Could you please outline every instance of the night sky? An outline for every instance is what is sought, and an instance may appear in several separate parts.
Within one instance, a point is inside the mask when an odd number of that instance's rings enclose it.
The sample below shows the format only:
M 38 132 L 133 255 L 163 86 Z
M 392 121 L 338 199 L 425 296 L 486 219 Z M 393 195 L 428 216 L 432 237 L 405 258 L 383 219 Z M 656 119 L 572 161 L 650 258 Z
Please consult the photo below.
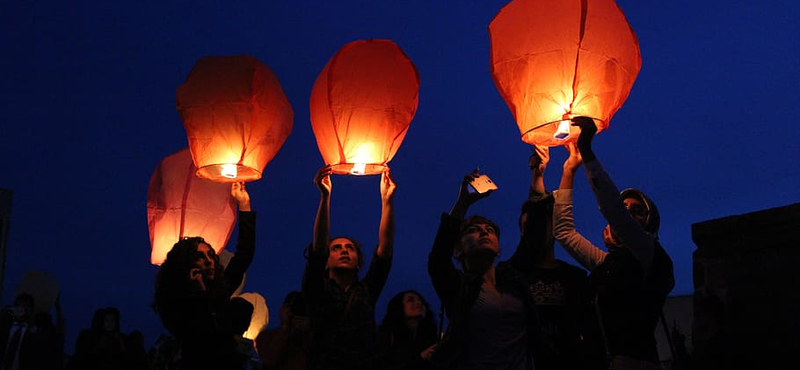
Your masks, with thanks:
M 0 6 L 2 90 L 0 128 L 0 187 L 14 191 L 2 301 L 9 304 L 22 275 L 29 270 L 43 270 L 58 278 L 67 326 L 66 352 L 71 353 L 79 330 L 88 327 L 94 310 L 111 305 L 121 309 L 123 331 L 141 330 L 149 347 L 164 329 L 150 307 L 156 266 L 151 265 L 146 212 L 147 182 L 161 159 L 187 146 L 186 134 L 176 108 L 175 92 L 198 58 L 207 55 L 251 55 L 272 68 L 294 109 L 294 129 L 275 158 L 266 166 L 262 179 L 248 184 L 254 210 L 258 212 L 257 252 L 243 291 L 263 294 L 271 311 L 271 326 L 277 325 L 277 309 L 288 290 L 298 289 L 304 264 L 303 249 L 310 241 L 319 194 L 311 179 L 323 163 L 310 126 L 308 102 L 314 80 L 335 51 L 351 41 L 373 38 L 388 39 L 398 44 L 415 64 L 421 79 L 419 106 L 402 146 L 389 164 L 398 186 L 395 199 L 397 224 L 393 270 L 376 309 L 381 320 L 389 297 L 404 289 L 417 289 L 439 309 L 425 266 L 441 213 L 451 209 L 462 176 L 477 166 L 499 185 L 499 190 L 470 209 L 497 221 L 502 230 L 502 259 L 510 256 L 518 240 L 517 218 L 531 178 L 526 163 L 532 149 L 520 140 L 516 122 L 495 88 L 490 72 L 488 24 L 506 1 L 353 1 L 100 1 L 58 2 L 4 1 Z M 692 294 L 692 223 L 800 202 L 799 109 L 795 91 L 800 85 L 798 46 L 800 1 L 664 1 L 618 0 L 640 42 L 643 66 L 626 102 L 595 141 L 596 154 L 620 188 L 637 187 L 649 194 L 661 211 L 660 239 L 675 263 L 676 286 L 672 295 Z M 379 177 L 333 176 L 332 235 L 348 234 L 362 242 L 370 256 L 376 243 L 380 210 Z M 576 178 L 575 211 L 578 230 L 600 246 L 603 222 L 582 170 Z M 566 151 L 555 146 L 545 180 L 548 189 L 556 189 Z M 557 244 L 557 257 L 574 263 Z

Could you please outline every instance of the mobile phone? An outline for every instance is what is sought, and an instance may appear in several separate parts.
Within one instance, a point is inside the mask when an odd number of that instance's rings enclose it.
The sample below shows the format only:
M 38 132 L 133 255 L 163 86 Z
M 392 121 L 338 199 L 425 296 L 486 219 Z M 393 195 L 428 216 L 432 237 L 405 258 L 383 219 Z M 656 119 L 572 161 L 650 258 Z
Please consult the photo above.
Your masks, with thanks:
M 477 192 L 482 194 L 488 192 L 493 191 L 498 189 L 497 185 L 488 177 L 488 175 L 483 174 L 471 180 L 469 184 L 471 189 Z

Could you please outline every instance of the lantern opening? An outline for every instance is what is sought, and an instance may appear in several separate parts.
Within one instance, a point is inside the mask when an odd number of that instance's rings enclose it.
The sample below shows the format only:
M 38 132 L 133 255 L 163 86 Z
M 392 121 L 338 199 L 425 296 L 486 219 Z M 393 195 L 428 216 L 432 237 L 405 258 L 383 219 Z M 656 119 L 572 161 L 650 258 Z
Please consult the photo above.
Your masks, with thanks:
M 235 164 L 224 164 L 222 165 L 221 166 L 221 174 L 222 176 L 227 178 L 234 179 L 237 177 L 237 169 Z
M 356 175 L 354 176 L 373 175 L 380 174 L 390 168 L 386 165 L 382 164 L 358 163 L 340 163 L 331 165 L 332 173 L 339 175 Z
M 553 136 L 555 139 L 562 140 L 566 139 L 569 136 L 570 132 L 570 121 L 568 120 L 563 120 L 561 121 L 560 121 L 556 130 Z
M 262 174 L 261 172 L 253 168 L 246 166 L 234 164 L 213 164 L 199 168 L 197 169 L 196 176 L 202 179 L 223 183 L 242 182 L 249 182 L 261 179 Z
M 363 175 L 365 172 L 366 167 L 366 163 L 355 163 L 350 171 L 351 174 L 356 175 Z
M 574 142 L 581 131 L 577 126 L 571 126 L 571 119 L 560 119 L 562 120 L 553 121 L 542 124 L 522 134 L 521 137 L 522 141 L 534 145 L 561 146 L 569 142 Z M 599 132 L 607 128 L 607 124 L 603 121 L 597 118 L 591 117 L 593 120 Z M 575 117 L 575 114 L 570 115 Z

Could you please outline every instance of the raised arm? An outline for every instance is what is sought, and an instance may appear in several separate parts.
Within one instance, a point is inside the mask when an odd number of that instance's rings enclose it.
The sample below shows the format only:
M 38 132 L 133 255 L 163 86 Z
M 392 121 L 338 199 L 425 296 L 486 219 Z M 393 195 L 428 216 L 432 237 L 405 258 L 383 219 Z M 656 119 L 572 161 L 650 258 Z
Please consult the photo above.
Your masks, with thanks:
M 236 182 L 232 183 L 231 192 L 232 197 L 236 200 L 238 205 L 239 211 L 246 212 L 251 212 L 250 198 L 249 194 L 246 189 L 245 182 Z
M 648 233 L 644 229 L 632 216 L 625 206 L 620 196 L 620 192 L 600 163 L 593 152 L 591 144 L 597 129 L 592 119 L 585 117 L 575 117 L 572 124 L 582 128 L 577 143 L 578 150 L 583 158 L 588 179 L 600 210 L 614 234 L 617 243 L 625 246 L 642 265 L 645 271 L 649 270 L 654 255 L 655 241 L 654 237 Z
M 236 182 L 231 184 L 231 196 L 237 201 L 239 209 L 238 222 L 238 232 L 236 249 L 225 270 L 225 278 L 228 285 L 227 288 L 232 292 L 240 285 L 246 270 L 252 262 L 255 250 L 255 232 L 256 214 L 252 210 L 250 204 L 250 197 L 244 182 Z
M 581 154 L 573 142 L 565 145 L 570 155 L 565 161 L 559 188 L 554 192 L 553 229 L 554 237 L 577 262 L 590 271 L 605 259 L 606 252 L 594 246 L 591 242 L 576 231 L 574 222 L 572 196 L 575 173 L 582 163 Z
M 376 253 L 378 257 L 384 259 L 392 257 L 394 240 L 395 226 L 395 219 L 393 202 L 396 185 L 390 174 L 389 170 L 382 173 L 380 186 L 382 205 L 382 210 L 379 231 L 379 240 Z
M 332 183 L 330 178 L 331 170 L 331 166 L 324 166 L 318 170 L 315 176 L 314 181 L 320 192 L 320 199 L 314 225 L 312 249 L 312 253 L 321 253 L 327 250 L 329 241 L 330 223 L 330 199 L 332 188 Z
M 529 160 L 529 166 L 531 173 L 531 183 L 527 199 L 523 204 L 519 220 L 520 226 L 520 240 L 514 253 L 508 261 L 519 271 L 530 272 L 538 263 L 544 263 L 553 257 L 552 211 L 553 197 L 547 193 L 544 184 L 544 173 L 549 162 L 549 147 L 537 145 Z
M 470 206 L 478 200 L 486 197 L 490 195 L 492 191 L 485 192 L 485 193 L 472 192 L 469 190 L 469 186 L 470 181 L 480 176 L 477 168 L 472 172 L 464 176 L 460 185 L 458 197 L 450 212 L 450 216 L 451 216 L 459 220 L 463 220 Z
M 541 195 L 546 193 L 544 182 L 544 173 L 550 159 L 549 152 L 549 147 L 541 145 L 536 145 L 534 148 L 535 152 L 531 156 L 529 160 L 529 166 L 531 171 L 532 179 L 529 195 L 530 201 L 537 194 Z

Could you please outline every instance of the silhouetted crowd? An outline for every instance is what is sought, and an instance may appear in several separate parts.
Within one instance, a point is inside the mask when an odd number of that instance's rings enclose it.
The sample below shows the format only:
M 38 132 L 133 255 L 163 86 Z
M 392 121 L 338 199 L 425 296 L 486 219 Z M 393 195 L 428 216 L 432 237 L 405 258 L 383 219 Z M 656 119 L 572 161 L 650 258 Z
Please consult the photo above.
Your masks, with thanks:
M 250 207 L 250 197 L 243 183 L 232 183 L 230 193 L 239 205 L 237 245 L 233 256 L 224 268 L 215 250 L 200 236 L 184 238 L 176 242 L 157 273 L 153 307 L 170 335 L 162 335 L 148 352 L 140 332 L 120 333 L 120 312 L 112 307 L 96 311 L 90 328 L 80 332 L 74 354 L 64 361 L 63 321 L 57 304 L 57 324 L 47 315 L 32 315 L 33 297 L 22 295 L 3 313 L 1 338 L 3 351 L 2 369 L 311 369 L 315 370 L 492 369 L 662 369 L 656 346 L 655 332 L 666 299 L 674 285 L 672 262 L 657 238 L 660 218 L 654 202 L 638 189 L 618 190 L 590 147 L 597 128 L 591 119 L 577 116 L 571 123 L 582 130 L 576 143 L 570 143 L 558 191 L 546 191 L 542 177 L 549 162 L 549 148 L 536 146 L 529 160 L 532 184 L 519 216 L 519 241 L 511 258 L 500 262 L 500 228 L 489 218 L 467 213 L 470 206 L 492 194 L 491 181 L 476 170 L 463 176 L 452 210 L 442 213 L 427 263 L 430 279 L 443 308 L 439 321 L 426 298 L 415 290 L 398 291 L 391 299 L 381 322 L 376 321 L 375 307 L 391 271 L 395 232 L 394 195 L 397 186 L 388 169 L 380 175 L 381 214 L 377 244 L 366 267 L 365 249 L 351 236 L 330 236 L 331 166 L 324 166 L 313 179 L 321 194 L 301 287 L 288 293 L 279 310 L 279 326 L 265 328 L 253 341 L 243 338 L 255 309 L 251 303 L 234 295 L 255 253 L 256 214 Z M 573 174 L 583 165 L 600 211 L 609 224 L 603 231 L 604 248 L 597 247 L 576 231 L 572 207 Z M 554 258 L 556 240 L 583 268 Z

